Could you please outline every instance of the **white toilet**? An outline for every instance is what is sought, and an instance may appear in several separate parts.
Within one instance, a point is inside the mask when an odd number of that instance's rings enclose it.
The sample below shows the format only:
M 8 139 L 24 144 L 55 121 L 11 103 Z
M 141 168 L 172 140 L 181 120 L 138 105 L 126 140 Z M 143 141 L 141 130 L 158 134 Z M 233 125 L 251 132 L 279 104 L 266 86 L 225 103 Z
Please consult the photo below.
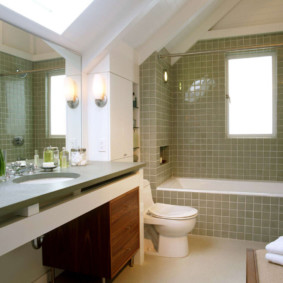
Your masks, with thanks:
M 144 223 L 153 225 L 159 234 L 158 239 L 158 249 L 154 254 L 167 257 L 183 257 L 187 256 L 189 252 L 188 241 L 188 233 L 192 231 L 196 223 L 196 218 L 198 214 L 198 210 L 192 207 L 155 203 L 153 202 L 150 184 L 148 180 L 144 180 L 143 196 L 144 206 Z

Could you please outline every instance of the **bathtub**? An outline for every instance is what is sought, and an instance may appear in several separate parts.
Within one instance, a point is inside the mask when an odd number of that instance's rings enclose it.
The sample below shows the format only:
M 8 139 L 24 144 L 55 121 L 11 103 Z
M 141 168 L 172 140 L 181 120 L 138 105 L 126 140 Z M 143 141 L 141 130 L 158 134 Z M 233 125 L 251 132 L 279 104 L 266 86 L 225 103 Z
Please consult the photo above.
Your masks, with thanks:
M 194 192 L 203 193 L 223 194 L 242 195 L 265 196 L 270 197 L 283 197 L 283 182 L 259 181 L 252 181 L 230 180 L 209 179 L 205 179 L 185 178 L 172 177 L 157 187 L 157 190 L 164 191 Z

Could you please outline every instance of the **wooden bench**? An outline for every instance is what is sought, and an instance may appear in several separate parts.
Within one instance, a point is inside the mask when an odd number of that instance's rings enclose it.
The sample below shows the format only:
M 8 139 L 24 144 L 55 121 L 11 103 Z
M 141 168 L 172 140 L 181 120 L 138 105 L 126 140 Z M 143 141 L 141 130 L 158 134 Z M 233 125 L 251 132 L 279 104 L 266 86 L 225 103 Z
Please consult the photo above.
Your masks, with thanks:
M 283 283 L 283 266 L 275 264 L 268 262 L 265 258 L 266 250 L 259 250 L 247 249 L 246 254 L 246 283 Z

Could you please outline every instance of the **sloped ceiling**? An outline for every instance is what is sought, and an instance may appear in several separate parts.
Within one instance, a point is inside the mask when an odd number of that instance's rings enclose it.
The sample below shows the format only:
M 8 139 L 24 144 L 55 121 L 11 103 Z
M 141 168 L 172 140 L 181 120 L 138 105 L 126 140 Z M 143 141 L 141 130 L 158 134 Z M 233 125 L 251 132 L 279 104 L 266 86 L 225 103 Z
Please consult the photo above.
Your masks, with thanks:
M 157 0 L 95 0 L 61 36 L 42 27 L 0 5 L 0 18 L 7 22 L 46 39 L 80 53 L 83 59 L 83 66 L 86 71 L 90 64 L 98 58 L 110 48 L 113 48 L 118 40 L 122 40 L 137 51 L 140 64 L 153 52 L 161 50 L 164 46 L 171 53 L 184 52 L 200 39 L 214 38 L 245 34 L 279 31 L 283 30 L 283 0 Z M 172 64 L 177 60 L 173 59 Z

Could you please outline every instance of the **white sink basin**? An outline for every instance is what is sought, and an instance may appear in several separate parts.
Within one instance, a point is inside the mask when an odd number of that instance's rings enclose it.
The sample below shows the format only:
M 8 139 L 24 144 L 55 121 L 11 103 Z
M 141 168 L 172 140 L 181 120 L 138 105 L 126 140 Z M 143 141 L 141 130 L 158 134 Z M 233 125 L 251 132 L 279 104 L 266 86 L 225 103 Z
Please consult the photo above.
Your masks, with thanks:
M 46 173 L 42 174 L 39 174 L 24 176 L 17 178 L 13 180 L 14 183 L 23 184 L 49 184 L 53 183 L 64 182 L 72 180 L 79 177 L 80 175 L 76 173 Z

